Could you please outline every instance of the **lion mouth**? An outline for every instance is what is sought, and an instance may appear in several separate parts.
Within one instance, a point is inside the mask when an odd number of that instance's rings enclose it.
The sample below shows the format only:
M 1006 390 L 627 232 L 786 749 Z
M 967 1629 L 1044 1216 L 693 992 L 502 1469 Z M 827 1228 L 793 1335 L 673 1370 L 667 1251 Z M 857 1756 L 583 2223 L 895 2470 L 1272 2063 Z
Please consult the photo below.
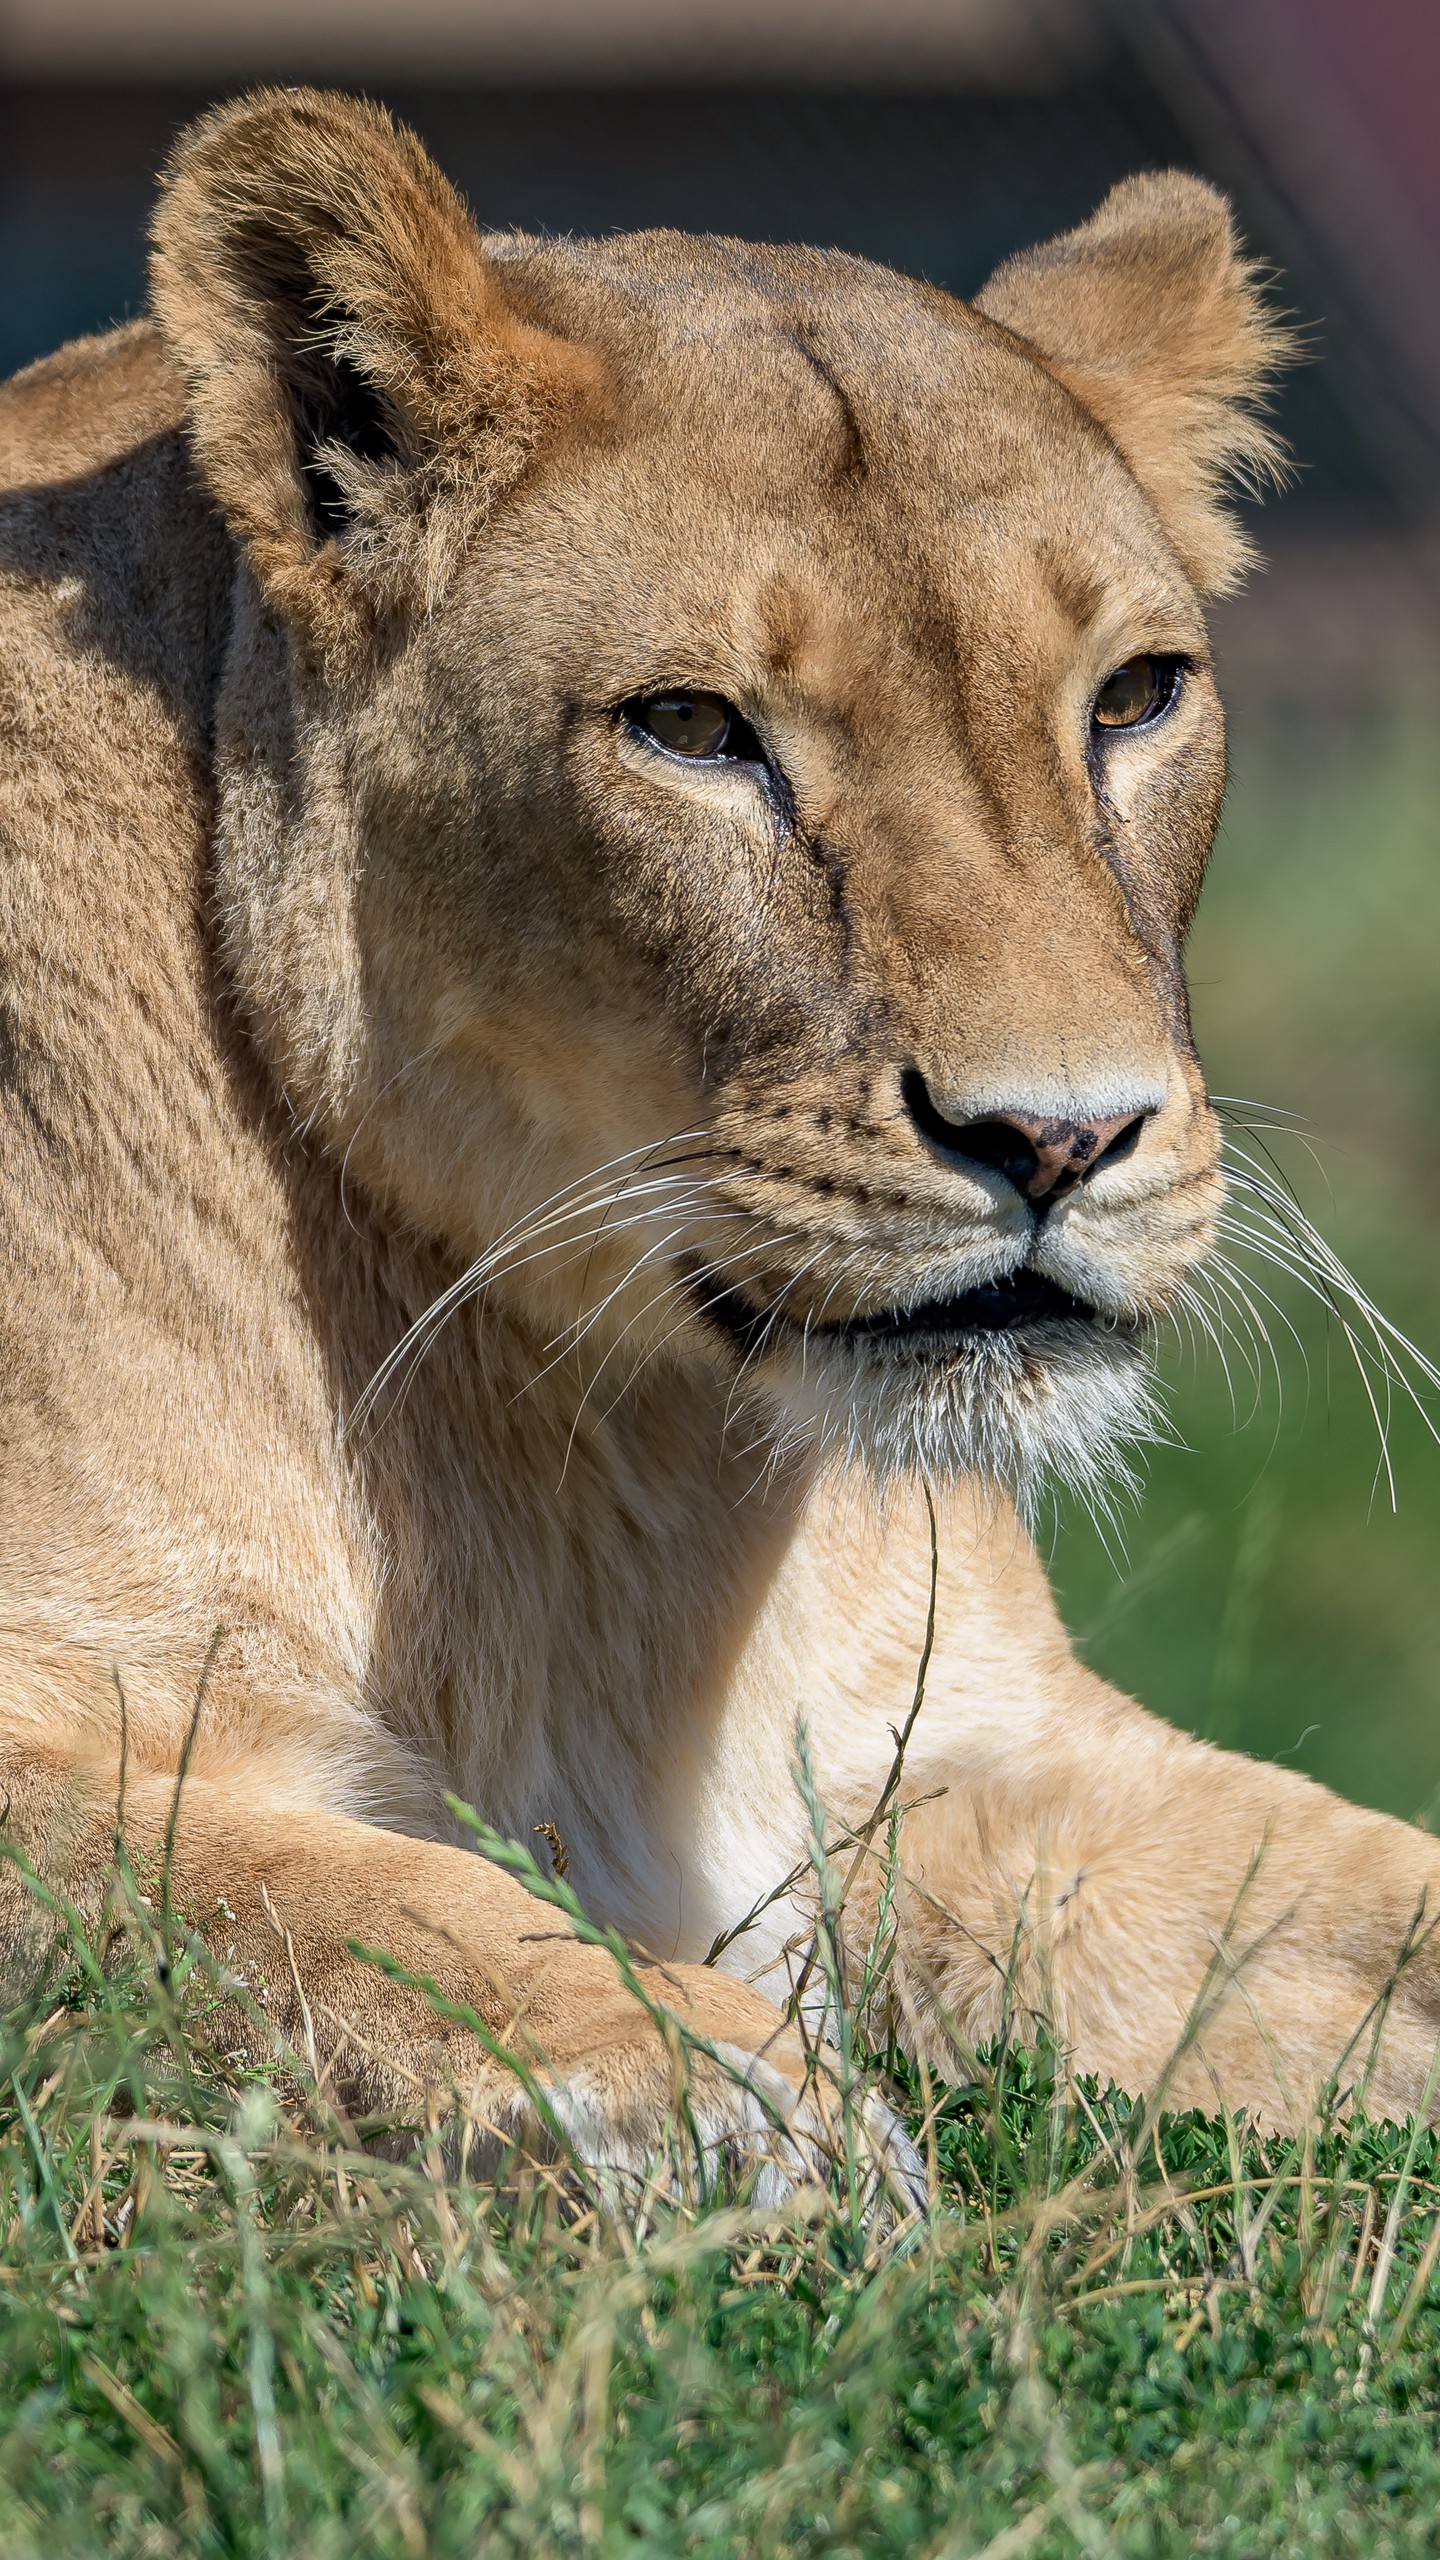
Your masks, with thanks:
M 966 1335 L 1016 1333 L 1039 1325 L 1095 1325 L 1099 1311 L 1026 1265 L 1011 1274 L 946 1297 L 808 1327 L 808 1336 L 842 1342 L 961 1341 Z M 725 1289 L 703 1274 L 695 1273 L 691 1284 L 707 1318 L 738 1347 L 751 1352 L 797 1322 L 779 1310 L 761 1311 L 734 1289 Z
M 950 1336 L 972 1332 L 1008 1332 L 1044 1322 L 1094 1322 L 1097 1311 L 1034 1270 L 1024 1266 L 1010 1275 L 946 1298 L 850 1319 L 830 1330 L 848 1337 L 885 1340 L 917 1336 Z
M 806 1449 L 860 1464 L 875 1481 L 976 1477 L 1002 1487 L 1032 1523 L 1043 1484 L 1058 1480 L 1098 1500 L 1106 1488 L 1135 1481 L 1128 1454 L 1160 1427 L 1147 1356 L 1146 1322 L 1074 1293 L 1030 1266 L 952 1293 L 826 1322 L 774 1303 L 762 1307 L 731 1283 L 693 1264 L 686 1275 L 694 1304 L 749 1381 L 760 1430 L 777 1448 Z

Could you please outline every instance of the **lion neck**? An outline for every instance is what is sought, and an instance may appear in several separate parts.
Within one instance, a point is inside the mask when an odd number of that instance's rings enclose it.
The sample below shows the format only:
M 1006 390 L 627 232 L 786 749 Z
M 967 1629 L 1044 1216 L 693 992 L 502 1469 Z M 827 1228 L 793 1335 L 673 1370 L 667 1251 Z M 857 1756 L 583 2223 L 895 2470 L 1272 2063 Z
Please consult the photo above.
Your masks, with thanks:
M 313 1262 L 304 1289 L 326 1377 L 332 1426 L 349 1454 L 349 1507 L 388 1561 L 366 1641 L 373 1685 L 450 1774 L 493 1802 L 527 1794 L 575 1724 L 646 1752 L 680 1724 L 698 1733 L 717 1712 L 804 1524 L 815 1470 L 757 1440 L 754 1422 L 736 1424 L 721 1379 L 671 1365 L 619 1380 L 600 1360 L 556 1359 L 546 1325 L 500 1304 L 465 1303 L 406 1360 L 367 1407 L 363 1390 L 443 1288 L 451 1265 L 354 1203 L 340 1220 L 333 1168 L 314 1163 L 311 1237 L 331 1268 Z

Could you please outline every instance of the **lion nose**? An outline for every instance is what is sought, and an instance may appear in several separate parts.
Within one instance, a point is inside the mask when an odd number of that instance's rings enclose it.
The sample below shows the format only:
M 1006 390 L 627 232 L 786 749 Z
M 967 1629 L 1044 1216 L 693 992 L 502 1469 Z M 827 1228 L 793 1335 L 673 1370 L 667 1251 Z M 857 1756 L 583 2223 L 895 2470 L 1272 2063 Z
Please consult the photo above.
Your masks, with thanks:
M 1074 1119 L 1029 1117 L 1018 1113 L 960 1124 L 951 1143 L 954 1151 L 1004 1173 L 1017 1190 L 1032 1203 L 1050 1202 L 1063 1196 L 1099 1165 L 1129 1153 L 1138 1141 L 1147 1114 Z
M 955 1119 L 939 1109 L 922 1075 L 912 1068 L 901 1081 L 909 1115 L 924 1136 L 952 1157 L 1001 1172 L 1026 1200 L 1046 1209 L 1104 1164 L 1114 1163 L 1132 1152 L 1152 1111 L 1148 1108 L 1129 1113 L 1075 1117 L 1042 1116 L 1017 1109 L 995 1110 L 983 1117 Z

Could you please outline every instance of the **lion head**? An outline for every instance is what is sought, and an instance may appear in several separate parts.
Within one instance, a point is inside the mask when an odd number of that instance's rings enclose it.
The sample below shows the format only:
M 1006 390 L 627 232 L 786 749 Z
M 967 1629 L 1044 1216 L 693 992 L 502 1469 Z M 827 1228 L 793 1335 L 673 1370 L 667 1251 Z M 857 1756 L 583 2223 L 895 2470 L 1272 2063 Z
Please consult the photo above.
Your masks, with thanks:
M 1223 794 L 1224 736 L 1200 598 L 1234 581 L 1246 554 L 1223 484 L 1275 458 L 1253 404 L 1281 347 L 1219 196 L 1180 174 L 1128 181 L 1084 228 L 1004 266 L 972 306 L 856 258 L 659 233 L 589 243 L 479 234 L 418 144 L 371 108 L 293 92 L 224 109 L 181 144 L 156 222 L 155 309 L 186 378 L 193 449 L 237 544 L 235 616 L 219 715 L 217 901 L 226 955 L 258 1042 L 297 1114 L 389 1217 L 435 1240 L 534 1354 L 623 1382 L 641 1360 L 706 1374 L 770 1436 L 833 1439 L 880 1468 L 981 1469 L 1023 1490 L 1044 1466 L 1090 1474 L 1145 1422 L 1145 1335 L 1208 1242 L 1219 1196 L 1218 1137 L 1189 1030 L 1181 955 Z

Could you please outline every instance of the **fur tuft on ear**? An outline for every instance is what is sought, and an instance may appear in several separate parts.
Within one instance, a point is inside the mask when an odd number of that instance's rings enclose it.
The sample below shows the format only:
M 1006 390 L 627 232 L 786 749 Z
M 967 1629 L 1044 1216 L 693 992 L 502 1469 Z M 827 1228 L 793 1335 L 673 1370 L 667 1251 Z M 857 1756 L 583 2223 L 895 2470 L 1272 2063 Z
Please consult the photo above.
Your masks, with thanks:
M 268 596 L 323 648 L 400 596 L 430 600 L 468 526 L 518 472 L 546 430 L 604 382 L 596 356 L 531 326 L 510 307 L 461 202 L 414 137 L 379 110 L 337 94 L 263 91 L 216 110 L 183 135 L 167 171 L 153 231 L 152 304 L 188 384 L 191 434 L 198 461 Z
M 1284 479 L 1285 450 L 1258 412 L 1279 368 L 1296 359 L 1294 335 L 1264 301 L 1258 269 L 1242 253 L 1227 200 L 1199 178 L 1170 172 L 1132 178 L 1116 187 L 1087 224 L 1003 264 L 977 298 L 977 308 L 1026 343 L 1105 430 L 1152 501 L 1188 573 L 1203 593 L 1219 594 L 1237 585 L 1254 555 L 1225 500 L 1234 485 L 1254 492 Z

